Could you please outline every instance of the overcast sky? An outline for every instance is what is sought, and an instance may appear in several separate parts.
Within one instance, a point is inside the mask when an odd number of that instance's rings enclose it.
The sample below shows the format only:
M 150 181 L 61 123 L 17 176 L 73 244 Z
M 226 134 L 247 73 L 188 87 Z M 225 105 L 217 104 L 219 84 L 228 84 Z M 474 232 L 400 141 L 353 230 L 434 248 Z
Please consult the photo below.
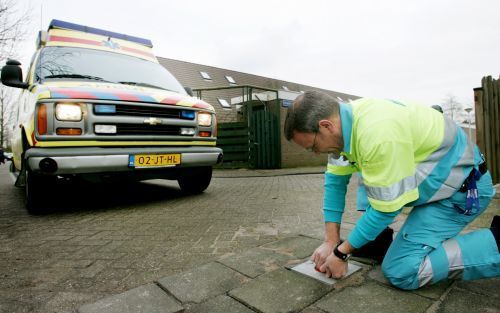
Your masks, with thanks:
M 134 0 L 88 0 L 80 1 L 58 0 L 18 0 L 21 8 L 31 8 L 33 30 L 23 48 L 22 61 L 27 64 L 34 49 L 35 38 L 40 28 L 45 30 L 53 18 L 151 39 L 157 56 L 171 58 L 285 80 L 356 95 L 417 100 L 431 105 L 440 103 L 451 94 L 465 105 L 473 105 L 473 88 L 481 85 L 481 77 L 488 75 L 498 77 L 500 70 L 500 0 L 424 0 L 414 1 L 388 0 L 344 1 L 290 0 L 286 1 L 264 0 L 241 1 L 233 0 L 178 0 L 172 1 Z

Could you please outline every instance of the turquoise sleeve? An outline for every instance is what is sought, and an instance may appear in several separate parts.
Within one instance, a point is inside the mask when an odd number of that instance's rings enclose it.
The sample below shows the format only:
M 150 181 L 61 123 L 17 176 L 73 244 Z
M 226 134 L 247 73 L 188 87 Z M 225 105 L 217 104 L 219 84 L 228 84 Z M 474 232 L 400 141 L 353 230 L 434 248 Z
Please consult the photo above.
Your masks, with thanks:
M 325 174 L 324 197 L 324 218 L 325 222 L 330 222 L 341 223 L 342 215 L 344 211 L 345 203 L 345 197 L 347 190 L 347 186 L 349 182 L 351 175 L 337 175 L 327 172 Z
M 361 247 L 370 241 L 372 241 L 388 226 L 392 223 L 394 219 L 401 211 L 401 209 L 393 212 L 381 212 L 374 209 L 370 206 L 368 206 L 365 213 L 363 215 L 357 222 L 355 228 L 351 232 L 348 237 L 348 242 L 355 248 L 359 248 Z

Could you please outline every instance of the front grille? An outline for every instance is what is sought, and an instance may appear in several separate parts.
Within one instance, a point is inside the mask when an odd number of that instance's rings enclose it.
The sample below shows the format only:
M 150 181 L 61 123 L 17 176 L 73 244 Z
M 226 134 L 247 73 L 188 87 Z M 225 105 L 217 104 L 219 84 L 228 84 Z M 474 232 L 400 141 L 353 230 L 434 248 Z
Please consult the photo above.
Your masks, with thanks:
M 180 118 L 180 110 L 176 109 L 168 108 L 164 108 L 144 106 L 124 105 L 118 105 L 116 108 L 117 115 L 141 116 L 150 116 L 170 118 Z
M 172 108 L 164 107 L 143 106 L 135 105 L 116 105 L 116 113 L 113 115 L 137 116 L 152 116 L 166 118 L 181 118 L 181 110 Z M 100 115 L 107 115 L 104 113 L 99 113 L 95 112 L 95 114 Z
M 117 130 L 116 135 L 180 135 L 180 126 L 166 125 L 130 124 L 117 124 Z

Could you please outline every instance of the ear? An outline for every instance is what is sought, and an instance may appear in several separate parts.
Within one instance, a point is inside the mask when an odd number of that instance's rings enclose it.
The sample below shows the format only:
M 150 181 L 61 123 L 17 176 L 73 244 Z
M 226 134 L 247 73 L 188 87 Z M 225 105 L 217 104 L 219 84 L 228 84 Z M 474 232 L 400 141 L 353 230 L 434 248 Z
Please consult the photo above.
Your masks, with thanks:
M 324 120 L 320 120 L 319 123 L 320 128 L 323 127 L 330 131 L 334 130 L 333 129 L 333 125 L 332 121 L 331 121 L 327 119 L 322 119 Z

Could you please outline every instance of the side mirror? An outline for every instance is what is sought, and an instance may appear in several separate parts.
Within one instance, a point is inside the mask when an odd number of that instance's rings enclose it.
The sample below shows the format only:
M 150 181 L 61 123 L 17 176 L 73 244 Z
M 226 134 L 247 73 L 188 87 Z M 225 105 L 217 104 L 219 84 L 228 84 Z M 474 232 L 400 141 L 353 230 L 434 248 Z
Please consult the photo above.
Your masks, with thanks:
M 28 88 L 28 84 L 23 82 L 22 75 L 22 70 L 20 66 L 22 64 L 18 61 L 14 60 L 8 60 L 4 66 L 1 71 L 1 81 L 3 85 L 17 88 L 21 88 L 25 89 Z
M 191 87 L 184 87 L 185 91 L 189 94 L 187 95 L 190 95 L 192 98 L 194 95 L 193 91 Z

